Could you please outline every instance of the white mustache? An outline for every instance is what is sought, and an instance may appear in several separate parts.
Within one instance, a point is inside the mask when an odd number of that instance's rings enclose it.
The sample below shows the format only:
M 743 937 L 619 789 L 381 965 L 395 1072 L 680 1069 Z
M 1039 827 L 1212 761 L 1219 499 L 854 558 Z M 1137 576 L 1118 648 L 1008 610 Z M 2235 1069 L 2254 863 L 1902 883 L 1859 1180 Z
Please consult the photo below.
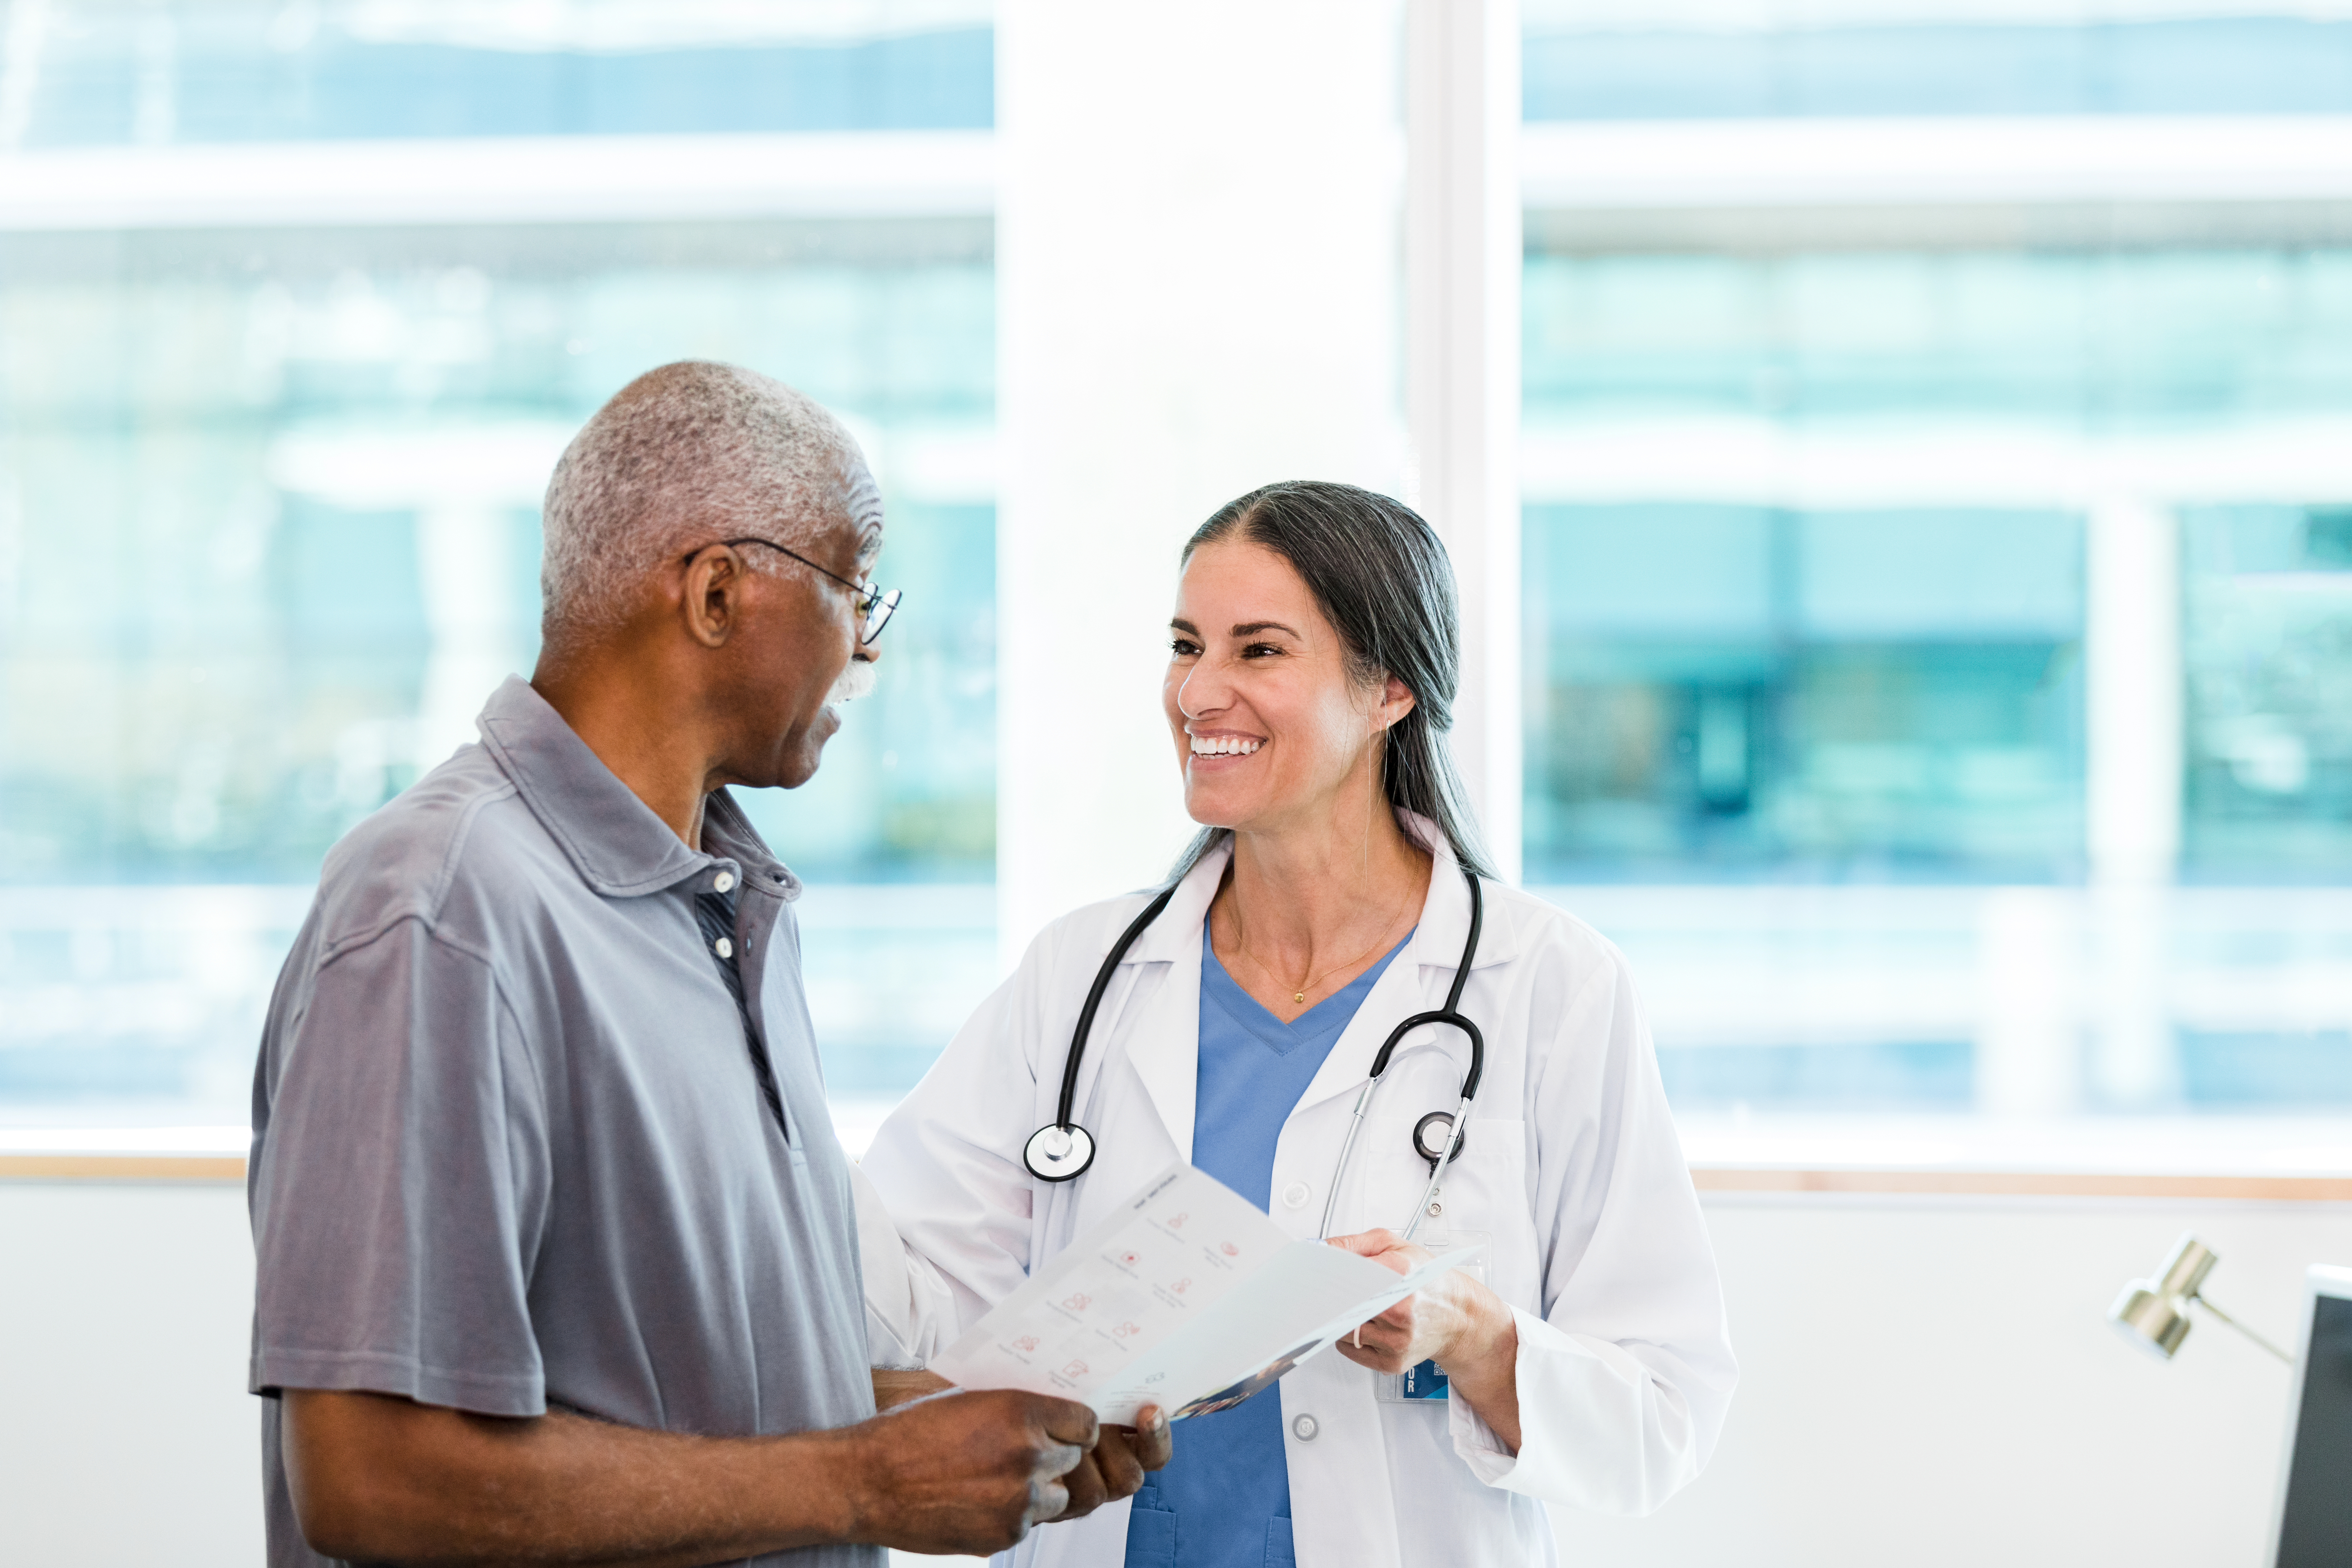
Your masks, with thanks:
M 871 662 L 853 658 L 830 689 L 826 700 L 830 704 L 836 705 L 870 696 L 876 688 L 877 674 L 875 665 Z

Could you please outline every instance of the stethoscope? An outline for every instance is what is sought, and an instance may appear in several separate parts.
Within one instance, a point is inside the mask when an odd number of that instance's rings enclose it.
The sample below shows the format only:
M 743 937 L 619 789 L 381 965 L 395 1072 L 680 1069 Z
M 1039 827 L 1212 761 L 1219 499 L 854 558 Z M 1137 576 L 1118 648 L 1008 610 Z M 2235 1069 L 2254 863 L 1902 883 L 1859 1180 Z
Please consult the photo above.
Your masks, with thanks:
M 1444 1007 L 1409 1016 L 1391 1032 L 1373 1060 L 1369 1078 L 1360 1091 L 1327 1194 L 1318 1238 L 1328 1237 L 1341 1183 L 1354 1143 L 1397 1046 L 1408 1033 L 1427 1024 L 1457 1027 L 1469 1040 L 1472 1058 L 1454 1110 L 1431 1112 L 1418 1120 L 1412 1133 L 1413 1151 L 1431 1165 L 1431 1181 L 1401 1233 L 1409 1241 L 1431 1209 L 1446 1169 L 1464 1145 L 1466 1122 L 1483 1072 L 1484 1044 L 1478 1027 L 1457 1009 L 1476 953 L 1483 922 L 1483 900 L 1478 876 L 1465 868 L 1472 904 L 1468 936 Z M 1100 967 L 1081 1010 L 1066 1058 L 1055 1120 L 1034 1131 L 1024 1146 L 1024 1160 L 1031 1173 L 1047 1183 L 1068 1182 L 1086 1173 L 1096 1154 L 1095 1140 L 1072 1116 L 1079 1068 L 1094 1018 L 1113 975 L 1135 940 L 1168 905 L 1180 883 L 1162 889 L 1120 935 Z

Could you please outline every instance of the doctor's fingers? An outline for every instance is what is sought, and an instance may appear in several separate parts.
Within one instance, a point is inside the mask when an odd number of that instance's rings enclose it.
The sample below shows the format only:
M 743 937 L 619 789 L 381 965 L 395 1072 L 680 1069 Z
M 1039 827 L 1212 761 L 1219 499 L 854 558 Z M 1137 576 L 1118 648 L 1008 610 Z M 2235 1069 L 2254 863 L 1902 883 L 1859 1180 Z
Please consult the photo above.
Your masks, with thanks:
M 1341 1338 L 1338 1346 L 1339 1353 L 1350 1363 L 1379 1373 L 1392 1373 L 1401 1372 L 1414 1363 L 1406 1347 L 1396 1342 L 1375 1337 L 1368 1331 L 1361 1349 L 1354 1343 L 1352 1336 Z
M 1390 1256 L 1411 1245 L 1395 1233 L 1386 1228 L 1376 1228 L 1363 1232 L 1327 1238 L 1328 1244 L 1383 1263 L 1400 1272 L 1407 1272 L 1408 1265 L 1403 1259 Z

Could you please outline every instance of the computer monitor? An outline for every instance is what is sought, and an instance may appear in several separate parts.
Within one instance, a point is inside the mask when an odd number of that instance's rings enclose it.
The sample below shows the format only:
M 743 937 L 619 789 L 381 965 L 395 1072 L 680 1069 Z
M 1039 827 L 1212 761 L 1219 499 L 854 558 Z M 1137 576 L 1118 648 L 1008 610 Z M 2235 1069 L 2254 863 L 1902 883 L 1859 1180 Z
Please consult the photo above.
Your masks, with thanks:
M 2352 1268 L 2315 1266 L 2309 1268 L 2297 1363 L 2297 1387 L 2289 1407 L 2285 1457 L 2273 1518 L 2270 1563 L 2276 1568 L 2342 1568 L 2352 1563 Z

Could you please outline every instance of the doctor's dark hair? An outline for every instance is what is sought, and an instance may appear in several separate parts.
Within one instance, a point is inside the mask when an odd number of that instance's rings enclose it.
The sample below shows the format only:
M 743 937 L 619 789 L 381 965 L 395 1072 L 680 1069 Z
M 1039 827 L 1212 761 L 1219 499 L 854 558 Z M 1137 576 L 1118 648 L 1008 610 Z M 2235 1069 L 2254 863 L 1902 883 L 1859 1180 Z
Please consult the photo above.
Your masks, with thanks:
M 1435 823 L 1463 867 L 1493 877 L 1446 742 L 1461 668 L 1458 601 L 1449 557 L 1433 530 L 1416 511 L 1389 498 L 1341 483 L 1300 480 L 1270 484 L 1227 503 L 1201 525 L 1183 548 L 1182 562 L 1204 545 L 1234 539 L 1261 545 L 1282 556 L 1299 574 L 1343 643 L 1349 676 L 1368 687 L 1391 675 L 1413 694 L 1415 705 L 1389 731 L 1383 754 L 1383 790 L 1391 806 Z M 1174 870 L 1180 879 L 1230 830 L 1208 827 L 1192 842 Z

